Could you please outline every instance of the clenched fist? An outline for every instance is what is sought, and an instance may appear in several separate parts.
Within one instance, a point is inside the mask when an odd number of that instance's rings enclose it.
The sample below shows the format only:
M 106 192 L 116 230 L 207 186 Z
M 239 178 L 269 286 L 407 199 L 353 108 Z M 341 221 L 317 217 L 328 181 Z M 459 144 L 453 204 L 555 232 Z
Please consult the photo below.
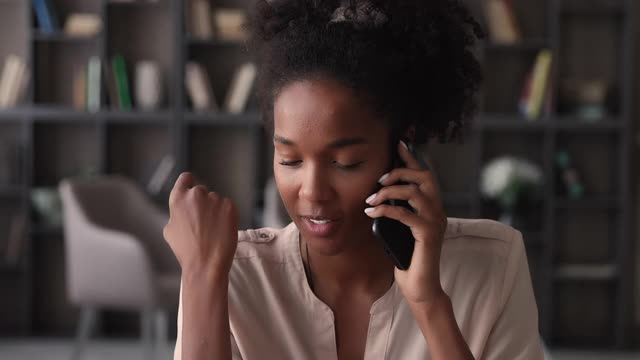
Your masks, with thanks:
M 203 273 L 214 277 L 227 277 L 236 250 L 238 237 L 237 212 L 236 208 L 232 201 L 214 192 L 209 192 L 205 186 L 196 184 L 195 177 L 191 173 L 185 172 L 180 174 L 171 192 L 169 199 L 170 218 L 163 231 L 163 236 L 170 246 L 182 268 L 183 273 Z

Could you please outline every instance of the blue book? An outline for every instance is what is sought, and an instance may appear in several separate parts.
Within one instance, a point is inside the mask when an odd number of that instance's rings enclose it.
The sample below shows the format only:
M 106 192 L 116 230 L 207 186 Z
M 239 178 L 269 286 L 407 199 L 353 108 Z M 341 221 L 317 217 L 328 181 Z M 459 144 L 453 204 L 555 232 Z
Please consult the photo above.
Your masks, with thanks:
M 58 16 L 54 3 L 55 0 L 44 0 L 48 11 L 51 27 L 54 32 L 59 30 L 60 28 Z
M 44 33 L 50 34 L 54 32 L 54 28 L 53 28 L 48 8 L 47 7 L 46 0 L 32 0 L 32 5 L 34 9 L 38 22 L 40 30 Z

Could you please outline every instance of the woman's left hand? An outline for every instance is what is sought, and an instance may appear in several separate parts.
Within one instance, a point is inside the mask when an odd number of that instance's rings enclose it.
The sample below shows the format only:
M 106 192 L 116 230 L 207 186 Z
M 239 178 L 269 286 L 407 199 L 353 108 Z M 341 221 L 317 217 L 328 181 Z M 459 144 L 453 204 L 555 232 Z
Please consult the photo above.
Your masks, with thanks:
M 381 178 L 381 184 L 385 185 L 368 204 L 372 206 L 374 210 L 367 213 L 371 218 L 386 217 L 400 221 L 409 227 L 415 239 L 415 246 L 410 265 L 407 271 L 395 269 L 395 278 L 407 302 L 413 305 L 420 304 L 429 304 L 445 295 L 440 280 L 440 262 L 442 243 L 447 224 L 447 217 L 444 211 L 440 194 L 436 181 L 431 172 L 421 167 L 418 161 L 403 143 L 398 143 L 399 154 L 407 167 L 393 169 L 388 175 Z M 406 200 L 415 211 L 415 214 L 403 207 L 381 204 L 388 199 Z M 401 181 L 410 183 L 406 185 L 389 185 Z

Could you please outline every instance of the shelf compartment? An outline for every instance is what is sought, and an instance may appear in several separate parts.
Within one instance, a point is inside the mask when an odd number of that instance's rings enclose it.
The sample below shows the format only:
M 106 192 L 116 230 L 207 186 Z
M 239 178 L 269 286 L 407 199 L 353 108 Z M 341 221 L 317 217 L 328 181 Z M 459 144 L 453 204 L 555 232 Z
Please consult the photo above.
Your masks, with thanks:
M 125 61 L 131 97 L 134 109 L 138 107 L 136 96 L 136 68 L 138 63 L 144 61 L 152 61 L 158 66 L 161 79 L 162 96 L 159 108 L 165 109 L 173 107 L 173 102 L 178 86 L 175 71 L 175 64 L 176 58 L 174 54 L 180 50 L 175 47 L 175 29 L 165 25 L 173 21 L 172 7 L 165 0 L 154 6 L 111 6 L 107 8 L 107 30 L 109 34 L 107 38 L 107 58 L 110 63 L 115 55 L 122 55 Z M 148 29 L 155 29 L 150 33 Z
M 619 155 L 620 137 L 615 133 L 600 133 L 596 132 L 576 133 L 564 132 L 557 134 L 555 147 L 556 151 L 567 150 L 572 165 L 577 171 L 584 187 L 584 198 L 617 197 L 619 188 L 619 180 L 618 175 L 621 165 Z M 561 198 L 561 182 L 557 179 L 560 175 L 556 169 L 557 180 L 556 185 L 556 195 Z
M 169 126 L 160 124 L 109 124 L 107 128 L 107 173 L 123 175 L 135 179 L 141 186 L 145 187 L 164 155 L 172 152 L 172 140 Z
M 553 264 L 595 264 L 609 263 L 616 258 L 617 240 L 620 234 L 617 222 L 618 212 L 605 208 L 568 208 L 556 210 L 554 218 L 556 230 L 554 248 L 555 257 Z
M 24 182 L 24 166 L 26 150 L 26 144 L 22 132 L 22 126 L 18 123 L 0 123 L 0 195 L 10 197 L 16 196 L 20 194 L 13 193 L 20 188 Z
M 34 152 L 33 167 L 33 182 L 35 187 L 48 186 L 57 186 L 60 180 L 67 177 L 88 175 L 97 172 L 100 167 L 100 145 L 97 126 L 90 124 L 63 124 L 35 123 L 33 130 Z
M 555 296 L 553 312 L 554 316 L 553 329 L 554 343 L 559 346 L 566 344 L 573 346 L 610 346 L 613 342 L 613 323 L 615 303 L 611 294 L 615 292 L 615 284 L 608 282 L 563 282 L 554 283 L 554 292 Z

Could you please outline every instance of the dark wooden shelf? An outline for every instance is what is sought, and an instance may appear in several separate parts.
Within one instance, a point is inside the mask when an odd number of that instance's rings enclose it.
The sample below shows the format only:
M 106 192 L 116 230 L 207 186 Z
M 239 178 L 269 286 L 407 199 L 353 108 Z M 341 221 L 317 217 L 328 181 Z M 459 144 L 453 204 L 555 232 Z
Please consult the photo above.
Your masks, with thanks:
M 615 208 L 619 206 L 619 200 L 614 197 L 589 197 L 589 196 L 583 199 L 576 199 L 558 198 L 554 200 L 554 204 L 555 208 L 560 209 L 600 209 Z
M 591 15 L 610 16 L 613 14 L 619 14 L 625 12 L 625 0 L 562 0 L 561 2 L 560 9 L 561 13 L 575 15 Z
M 608 281 L 617 279 L 619 275 L 618 267 L 614 264 L 566 264 L 557 266 L 553 272 L 555 280 L 576 281 Z
M 120 0 L 122 1 L 114 0 L 107 0 L 106 3 L 109 6 L 140 6 L 145 7 L 154 6 L 162 4 L 163 3 L 159 0 Z
M 175 118 L 175 113 L 167 109 L 163 110 L 153 111 L 137 111 L 139 110 L 129 111 L 107 110 L 99 112 L 98 114 L 105 117 L 108 122 L 119 123 L 158 123 L 162 124 L 169 123 Z
M 543 118 L 531 121 L 528 120 L 518 114 L 483 113 L 473 122 L 474 128 L 482 130 L 499 130 L 522 131 L 540 131 L 551 126 L 549 122 Z
M 82 44 L 89 43 L 99 40 L 100 34 L 93 35 L 89 36 L 82 36 L 68 35 L 61 31 L 49 34 L 50 33 L 44 33 L 36 29 L 35 28 L 33 35 L 33 40 L 37 42 L 63 43 L 66 44 Z
M 205 38 L 200 38 L 189 35 L 186 35 L 186 41 L 187 45 L 193 46 L 216 47 L 239 47 L 246 46 L 246 43 L 242 41 L 238 41 L 215 38 L 215 37 L 209 39 Z
M 195 112 L 187 113 L 184 116 L 185 122 L 191 125 L 202 125 L 211 126 L 222 125 L 229 126 L 227 125 L 250 126 L 257 126 L 261 125 L 261 115 L 257 112 L 251 111 L 249 112 L 237 114 L 221 112 L 205 112 L 199 113 Z

